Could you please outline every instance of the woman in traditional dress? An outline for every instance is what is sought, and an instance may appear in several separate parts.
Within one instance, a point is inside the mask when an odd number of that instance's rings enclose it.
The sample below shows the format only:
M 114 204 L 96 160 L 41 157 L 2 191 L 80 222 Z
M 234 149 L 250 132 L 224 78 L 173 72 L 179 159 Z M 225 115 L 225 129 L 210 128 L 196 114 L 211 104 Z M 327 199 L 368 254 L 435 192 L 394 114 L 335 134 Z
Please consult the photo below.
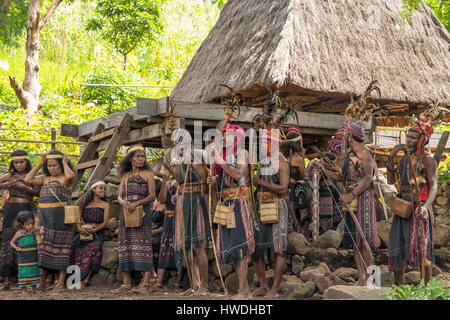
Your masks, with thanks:
M 280 146 L 280 152 L 286 157 L 289 164 L 290 170 L 289 193 L 289 199 L 288 203 L 289 207 L 289 224 L 288 226 L 289 232 L 296 231 L 304 225 L 306 221 L 301 221 L 301 216 L 306 216 L 308 210 L 301 209 L 298 202 L 295 198 L 295 192 L 297 181 L 303 179 L 305 170 L 304 153 L 302 136 L 300 130 L 297 126 L 291 126 L 288 130 L 286 138 Z M 309 227 L 308 223 L 307 227 Z
M 152 239 L 153 261 L 153 265 L 154 269 L 153 272 L 154 280 L 156 280 L 156 272 L 158 268 L 158 260 L 161 241 L 161 235 L 164 218 L 165 204 L 162 204 L 155 200 L 152 207 Z M 161 188 L 163 179 L 159 176 L 155 174 L 154 176 L 155 182 L 155 195 L 159 195 Z
M 0 189 L 6 189 L 9 194 L 8 200 L 6 204 L 6 209 L 3 216 L 2 237 L 2 241 L 0 259 L 0 276 L 5 277 L 4 283 L 0 290 L 10 290 L 10 277 L 17 274 L 17 254 L 9 244 L 15 233 L 13 225 L 18 213 L 22 211 L 32 211 L 32 203 L 33 197 L 39 193 L 39 188 L 25 183 L 24 179 L 27 173 L 31 170 L 32 166 L 25 151 L 21 150 L 16 150 L 11 155 L 11 160 L 8 173 L 0 177 Z
M 119 173 L 121 180 L 118 200 L 122 207 L 120 216 L 119 227 L 118 247 L 119 257 L 119 269 L 123 274 L 123 284 L 117 289 L 111 292 L 117 294 L 132 291 L 138 293 L 147 293 L 149 288 L 153 270 L 152 247 L 151 243 L 152 239 L 152 219 L 151 210 L 153 201 L 155 198 L 155 184 L 154 177 L 146 158 L 143 147 L 139 146 L 135 146 L 128 149 L 126 157 L 119 163 Z M 134 211 L 137 207 L 143 205 L 144 215 L 140 227 L 126 227 L 125 222 L 125 214 L 124 210 Z M 144 276 L 139 286 L 132 289 L 131 280 L 131 271 L 144 272 Z
M 57 282 L 53 289 L 53 293 L 59 292 L 65 289 L 64 282 L 67 269 L 70 263 L 70 253 L 72 238 L 72 224 L 65 224 L 65 214 L 64 205 L 70 204 L 72 194 L 71 187 L 75 176 L 72 163 L 64 154 L 59 151 L 51 151 L 47 156 L 43 155 L 38 165 L 27 174 L 25 181 L 35 186 L 41 186 L 40 197 L 38 207 L 38 226 L 43 227 L 40 232 L 43 237 L 39 247 L 39 266 L 42 270 L 39 288 L 42 292 L 46 290 L 46 277 L 48 271 L 57 272 Z M 42 168 L 43 174 L 36 176 L 37 172 Z
M 81 289 L 85 288 L 89 283 L 90 279 L 94 272 L 99 272 L 102 258 L 102 248 L 105 236 L 104 230 L 109 220 L 109 213 L 110 207 L 105 197 L 105 181 L 95 181 L 80 198 L 77 203 L 82 213 L 82 223 L 86 225 L 91 225 L 91 228 L 82 228 L 80 224 L 76 225 L 78 233 L 72 243 L 71 258 L 71 265 L 77 265 L 81 271 Z M 81 235 L 88 237 L 92 234 L 92 240 L 82 240 Z
M 176 180 L 167 181 L 167 176 L 163 174 L 163 181 L 161 191 L 159 192 L 158 203 L 165 205 L 164 218 L 161 235 L 160 247 L 158 260 L 157 279 L 155 285 L 149 290 L 153 292 L 163 291 L 163 280 L 167 270 L 177 270 L 174 248 L 174 234 L 175 222 L 174 218 L 176 202 L 175 202 L 177 191 L 177 184 Z M 179 272 L 175 286 L 175 290 L 179 291 L 181 286 L 180 284 L 182 272 Z M 162 172 L 165 172 L 163 168 Z

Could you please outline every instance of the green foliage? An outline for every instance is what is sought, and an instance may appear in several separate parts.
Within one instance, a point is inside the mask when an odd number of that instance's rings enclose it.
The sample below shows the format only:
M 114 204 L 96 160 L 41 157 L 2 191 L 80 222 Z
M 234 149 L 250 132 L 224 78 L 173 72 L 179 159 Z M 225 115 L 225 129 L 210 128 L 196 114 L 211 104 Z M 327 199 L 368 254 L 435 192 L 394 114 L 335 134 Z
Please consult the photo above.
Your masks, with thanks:
M 438 18 L 444 25 L 450 33 L 450 1 L 446 0 L 425 0 L 425 2 L 434 12 Z M 403 7 L 401 11 L 400 10 L 400 15 L 403 19 L 409 23 L 411 22 L 411 18 L 416 10 L 418 9 L 422 0 L 403 0 Z
M 446 160 L 442 162 L 442 160 L 439 164 L 438 171 L 438 177 L 441 182 L 442 180 L 442 187 L 446 187 L 449 183 L 450 179 L 450 155 L 447 154 L 446 156 Z
M 53 94 L 43 97 L 44 107 L 37 115 L 26 114 L 23 109 L 19 108 L 11 111 L 0 112 L 0 139 L 41 141 L 47 141 L 51 140 L 51 132 L 47 131 L 28 131 L 31 130 L 50 130 L 54 127 L 58 133 L 62 123 L 71 124 L 79 124 L 106 115 L 106 111 L 98 106 L 87 104 L 80 105 L 78 100 L 68 97 L 64 97 Z M 23 149 L 30 153 L 33 164 L 37 164 L 39 157 L 32 154 L 45 153 L 50 151 L 50 144 L 17 142 L 12 141 L 0 143 L 0 151 L 10 153 L 17 149 Z M 57 144 L 56 149 L 68 154 L 80 154 L 79 145 L 63 144 Z M 10 155 L 1 153 L 0 158 L 2 163 L 5 164 L 9 163 Z M 64 141 L 75 141 L 71 138 L 67 137 L 57 136 L 57 140 Z M 25 130 L 4 130 L 6 129 L 27 129 Z
M 136 98 L 138 95 L 138 90 L 133 88 L 113 87 L 106 87 L 84 86 L 82 91 L 83 101 L 86 101 L 104 106 L 106 111 L 108 114 L 126 108 L 131 107 L 135 105 Z M 119 68 L 115 68 L 103 66 L 97 66 L 87 77 L 86 82 L 92 84 L 116 84 L 121 85 L 134 82 L 134 80 L 129 78 L 130 74 L 127 73 Z
M 226 0 L 211 0 L 212 3 L 216 5 L 217 5 L 221 10 L 226 3 Z
M 450 289 L 445 289 L 443 281 L 434 278 L 425 286 L 423 279 L 419 286 L 409 285 L 404 285 L 400 286 L 392 285 L 392 292 L 385 293 L 380 296 L 386 298 L 390 300 L 450 300 Z
M 157 39 L 158 35 L 162 32 L 163 26 L 160 15 L 160 8 L 165 0 L 142 0 L 138 1 L 126 0 L 100 0 L 95 11 L 96 16 L 88 21 L 86 28 L 87 31 L 91 31 L 98 32 L 103 40 L 107 41 L 119 52 L 124 56 L 124 64 L 126 64 L 126 55 L 138 47 L 144 45 L 150 46 Z
M 20 39 L 23 35 L 25 30 L 25 26 L 28 19 L 28 2 L 21 0 L 12 0 L 9 9 L 8 13 L 4 22 L 0 27 L 0 43 L 2 43 L 11 46 L 15 46 L 17 47 L 20 43 Z

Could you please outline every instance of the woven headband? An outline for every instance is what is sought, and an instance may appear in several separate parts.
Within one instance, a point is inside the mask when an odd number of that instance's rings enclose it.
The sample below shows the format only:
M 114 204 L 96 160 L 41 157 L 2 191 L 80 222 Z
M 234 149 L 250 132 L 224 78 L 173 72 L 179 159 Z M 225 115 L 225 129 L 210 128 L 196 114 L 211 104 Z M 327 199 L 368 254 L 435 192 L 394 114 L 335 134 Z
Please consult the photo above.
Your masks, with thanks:
M 131 148 L 127 150 L 127 154 L 131 154 L 129 153 L 139 150 L 144 151 L 144 148 L 141 146 L 134 146 L 136 147 L 131 147 Z
M 28 160 L 28 156 L 26 155 L 22 155 L 24 156 L 15 156 L 11 157 L 11 160 Z
M 63 159 L 64 157 L 64 155 L 54 154 L 50 154 L 52 155 L 47 155 L 46 158 L 49 159 Z
M 93 189 L 100 185 L 105 185 L 105 182 L 103 181 L 99 181 L 95 183 L 91 186 L 90 190 L 91 189 Z

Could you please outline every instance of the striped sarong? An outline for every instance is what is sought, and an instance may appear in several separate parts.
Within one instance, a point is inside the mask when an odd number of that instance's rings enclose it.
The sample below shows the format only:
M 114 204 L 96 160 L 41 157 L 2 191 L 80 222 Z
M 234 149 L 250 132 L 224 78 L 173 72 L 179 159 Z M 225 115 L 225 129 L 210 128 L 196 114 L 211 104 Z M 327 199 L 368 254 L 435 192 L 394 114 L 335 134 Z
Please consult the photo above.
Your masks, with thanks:
M 18 247 L 22 249 L 18 253 L 18 286 L 21 287 L 35 286 L 38 285 L 39 281 L 38 255 L 36 238 L 34 232 L 28 232 L 22 233 L 18 241 Z

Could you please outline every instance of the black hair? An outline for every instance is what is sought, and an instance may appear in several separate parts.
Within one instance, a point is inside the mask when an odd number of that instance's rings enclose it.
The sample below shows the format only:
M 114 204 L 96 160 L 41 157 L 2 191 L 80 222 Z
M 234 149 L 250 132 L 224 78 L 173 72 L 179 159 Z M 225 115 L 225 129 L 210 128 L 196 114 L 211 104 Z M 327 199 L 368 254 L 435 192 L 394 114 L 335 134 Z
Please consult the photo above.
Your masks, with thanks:
M 352 133 L 352 135 L 355 141 L 359 143 L 363 143 L 364 139 L 357 136 Z
M 34 216 L 32 212 L 30 211 L 22 211 L 18 213 L 14 222 L 14 228 L 17 230 L 21 229 L 28 220 L 32 219 L 34 224 Z
M 48 164 L 48 160 L 57 160 L 62 171 L 64 174 L 64 169 L 63 160 L 62 158 L 52 159 L 48 159 L 46 158 L 45 162 L 44 160 L 43 169 L 44 175 L 48 177 L 50 176 L 50 173 L 47 166 Z M 49 152 L 48 155 L 60 155 L 64 156 L 65 155 L 61 152 L 56 150 L 53 150 Z M 69 159 L 68 160 L 67 162 L 69 167 L 73 172 L 74 170 L 74 169 L 73 165 Z
M 20 156 L 26 156 L 28 155 L 26 151 L 22 150 L 15 150 L 15 151 L 11 153 L 11 157 Z M 26 163 L 25 172 L 27 173 L 31 171 L 32 167 L 31 163 L 29 159 L 25 159 Z M 11 160 L 10 164 L 9 165 L 9 171 L 18 173 L 17 169 L 14 166 L 14 160 Z
M 81 212 L 89 203 L 93 201 L 94 197 L 94 192 L 91 188 L 91 186 L 101 180 L 96 180 L 92 182 L 90 186 L 87 186 L 84 192 L 77 202 L 77 206 L 79 206 Z M 106 194 L 105 197 L 101 198 L 101 200 L 106 201 Z
M 285 141 L 281 143 L 280 148 L 280 152 L 286 157 L 290 157 L 291 153 L 298 153 L 296 152 L 302 153 L 303 151 L 302 141 L 300 140 L 298 141 Z M 287 140 L 293 139 L 298 137 L 301 135 L 297 132 L 293 131 L 287 134 L 286 137 Z
M 119 176 L 120 177 L 121 177 L 126 173 L 131 171 L 132 169 L 132 165 L 131 160 L 137 151 L 141 151 L 139 150 L 135 150 L 128 154 L 127 154 L 125 158 L 121 160 L 118 166 Z M 151 170 L 151 168 L 148 162 L 144 161 L 143 167 L 139 169 L 144 170 Z

